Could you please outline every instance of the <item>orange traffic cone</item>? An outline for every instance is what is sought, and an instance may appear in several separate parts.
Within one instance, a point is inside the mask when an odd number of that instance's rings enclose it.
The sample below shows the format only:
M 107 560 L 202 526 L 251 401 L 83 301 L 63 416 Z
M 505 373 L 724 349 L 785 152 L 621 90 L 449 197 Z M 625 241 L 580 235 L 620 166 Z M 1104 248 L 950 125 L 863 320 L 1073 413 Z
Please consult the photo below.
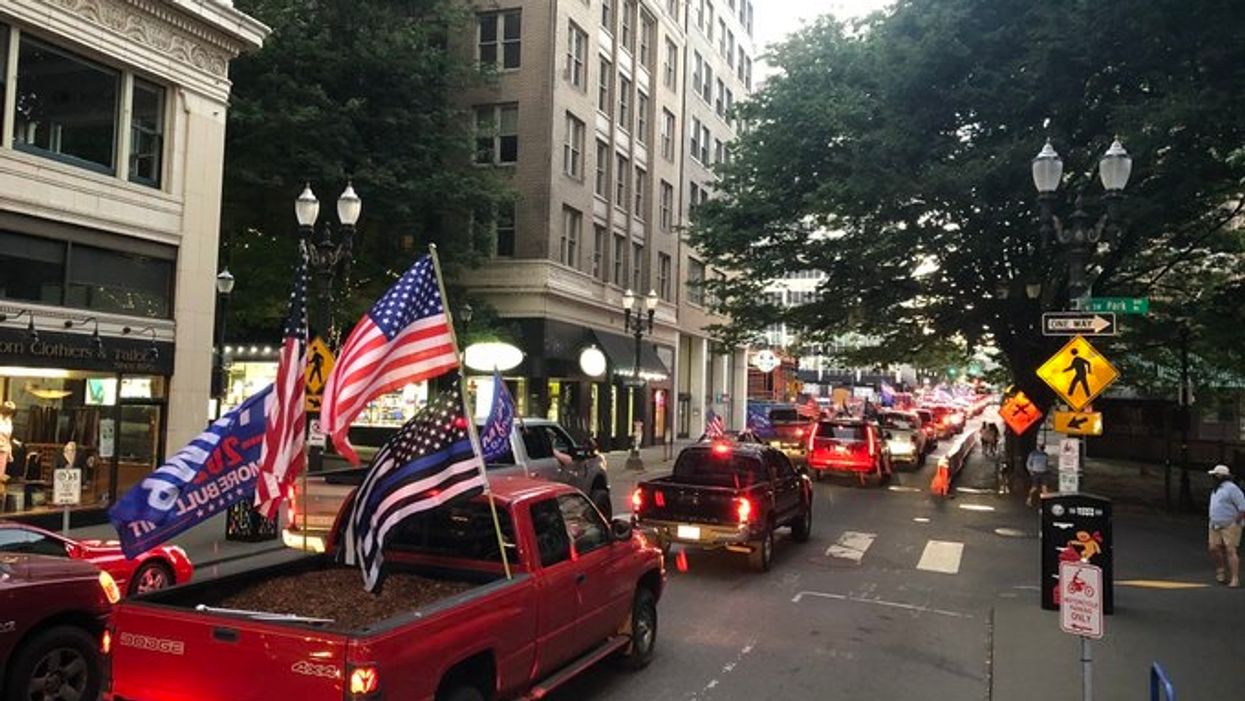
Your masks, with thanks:
M 936 472 L 930 484 L 930 490 L 932 494 L 945 497 L 948 495 L 950 487 L 950 480 L 949 465 L 946 459 L 942 457 L 939 461 Z

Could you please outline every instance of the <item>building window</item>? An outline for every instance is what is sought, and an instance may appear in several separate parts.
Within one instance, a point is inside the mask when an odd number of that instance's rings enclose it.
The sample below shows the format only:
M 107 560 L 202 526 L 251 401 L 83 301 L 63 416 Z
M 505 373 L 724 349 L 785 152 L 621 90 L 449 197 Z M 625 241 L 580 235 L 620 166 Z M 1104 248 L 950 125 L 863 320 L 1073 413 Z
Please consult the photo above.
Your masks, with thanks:
M 560 251 L 562 264 L 578 269 L 579 265 L 579 250 L 580 232 L 582 224 L 582 214 L 578 210 L 563 206 L 563 224 Z
M 751 58 L 745 58 L 745 72 L 744 79 L 745 85 L 748 91 L 752 91 L 752 74 L 753 62 Z
M 733 92 L 729 88 L 725 90 L 725 116 L 730 120 L 734 120 L 733 112 L 734 100 Z
M 642 220 L 646 219 L 645 208 L 645 195 L 647 187 L 647 174 L 644 169 L 637 167 L 635 170 L 634 193 L 634 204 L 633 213 L 636 218 Z
M 700 203 L 706 199 L 706 193 L 704 189 L 700 187 L 697 183 L 691 181 L 689 191 L 689 212 L 694 212 L 694 211 Z
M 613 72 L 611 62 L 603 58 L 600 59 L 599 72 L 598 110 L 608 115 L 612 114 L 611 84 Z
M 603 28 L 612 33 L 613 31 L 613 0 L 602 0 L 602 8 L 601 23 Z
M 698 94 L 703 92 L 705 62 L 699 51 L 693 51 L 693 62 L 692 87 L 694 92 Z
M 706 7 L 706 0 L 698 0 L 698 4 L 696 18 L 696 24 L 698 28 L 703 30 L 704 26 Z
M 661 299 L 665 301 L 672 301 L 671 277 L 672 267 L 671 256 L 664 253 L 659 253 L 658 258 L 659 262 L 658 277 L 658 293 Z
M 745 24 L 747 32 L 750 37 L 753 36 L 754 30 L 754 17 L 753 4 L 748 1 L 746 8 L 746 13 L 747 15 Z
M 568 47 L 566 71 L 568 79 L 573 86 L 583 89 L 586 83 L 585 66 L 588 39 L 587 34 L 573 23 L 570 23 L 568 30 Z
M 631 131 L 631 126 L 629 102 L 632 82 L 626 76 L 619 75 L 619 92 L 618 101 L 619 105 L 618 118 L 618 124 L 624 131 Z
M 596 143 L 596 171 L 594 185 L 594 194 L 602 198 L 608 198 L 608 192 L 609 147 L 607 143 L 599 140 Z
M 710 157 L 711 137 L 710 132 L 707 126 L 701 125 L 701 137 L 700 142 L 701 152 L 699 158 L 700 162 L 706 165 L 711 164 Z
M 748 59 L 746 54 L 741 44 L 739 51 L 739 59 L 736 67 L 738 79 L 742 82 L 745 78 L 746 70 L 745 64 Z
M 674 198 L 674 190 L 673 185 L 663 180 L 660 184 L 660 220 L 659 218 L 660 229 L 664 232 L 668 232 L 672 229 Z
M 585 126 L 583 122 L 568 112 L 566 118 L 566 130 L 564 148 L 564 171 L 568 176 L 578 179 L 583 178 L 583 170 L 582 166 L 585 132 Z
M 169 318 L 172 312 L 171 303 L 174 266 L 172 261 L 81 245 L 72 245 L 69 254 L 69 283 L 66 293 L 65 305 L 72 307 L 144 317 Z
M 663 83 L 669 89 L 677 91 L 677 79 L 679 60 L 679 50 L 677 45 L 672 41 L 666 38 L 665 45 L 665 58 L 663 68 Z
M 616 191 L 615 206 L 625 209 L 628 203 L 627 194 L 627 186 L 630 175 L 630 169 L 629 160 L 624 156 L 617 154 L 616 157 L 615 187 Z
M 638 143 L 644 144 L 648 143 L 647 133 L 649 124 L 648 116 L 649 102 L 648 96 L 638 90 L 637 94 L 636 111 L 636 139 Z
M 131 137 L 129 167 L 129 179 L 133 182 L 157 187 L 161 185 L 163 145 L 165 89 L 161 87 L 135 78 L 133 82 L 131 114 Z
M 662 122 L 661 127 L 661 152 L 663 157 L 667 160 L 673 162 L 675 154 L 674 142 L 674 138 L 676 131 L 675 115 L 668 110 L 663 108 Z
M 735 64 L 735 49 L 736 45 L 735 40 L 735 36 L 732 31 L 727 31 L 726 36 L 727 36 L 725 57 L 729 66 L 734 68 Z
M 520 68 L 521 42 L 521 10 L 509 10 L 504 12 L 481 13 L 478 17 L 479 34 L 478 39 L 478 56 L 480 64 L 484 66 L 491 66 L 504 70 Z
M 517 162 L 518 150 L 518 107 L 515 103 L 506 105 L 489 105 L 476 107 L 477 163 L 484 164 L 512 164 Z
M 23 36 L 20 41 L 14 113 L 14 146 L 21 150 L 40 154 L 100 172 L 115 173 L 120 72 L 90 62 Z
M 65 275 L 66 243 L 0 231 L 0 269 L 4 270 L 4 275 L 0 276 L 0 299 L 29 301 L 57 305 L 63 303 Z
M 725 85 L 722 79 L 718 78 L 716 81 L 715 102 L 714 101 L 715 110 L 719 117 L 725 118 Z
M 613 270 L 612 283 L 620 287 L 624 284 L 625 278 L 626 241 L 623 235 L 615 233 L 613 239 L 612 264 Z
M 702 88 L 703 88 L 702 97 L 707 104 L 713 105 L 713 93 L 714 73 L 711 65 L 706 60 L 704 68 L 704 78 Z
M 593 277 L 604 280 L 606 247 L 608 240 L 608 234 L 605 225 L 594 224 L 594 248 L 592 270 Z
M 714 39 L 714 25 L 715 19 L 714 8 L 712 2 L 707 2 L 706 5 L 705 30 L 707 38 L 711 43 Z
M 725 19 L 723 18 L 718 21 L 719 32 L 718 35 L 719 47 L 718 45 L 719 55 L 724 56 L 726 51 L 726 39 L 727 31 Z
M 719 164 L 724 162 L 724 143 L 719 139 L 714 139 L 714 162 Z
M 644 256 L 644 247 L 642 244 L 633 242 L 632 247 L 631 288 L 637 292 L 637 294 L 642 294 L 642 275 Z
M 689 258 L 688 265 L 687 296 L 688 302 L 695 305 L 700 306 L 704 306 L 704 297 L 705 266 L 702 262 Z
M 640 41 L 639 46 L 638 59 L 641 64 L 647 68 L 651 68 L 653 64 L 653 46 L 656 33 L 656 21 L 647 11 L 643 11 L 641 17 Z
M 495 254 L 499 257 L 513 257 L 515 253 L 516 227 L 516 205 L 512 203 L 499 205 L 494 220 Z
M 620 34 L 622 46 L 628 50 L 634 52 L 635 48 L 635 28 L 636 12 L 637 8 L 634 0 L 621 0 L 622 4 L 622 14 Z
M 702 128 L 699 118 L 693 116 L 691 131 L 691 138 L 690 149 L 691 155 L 695 160 L 700 160 L 700 136 Z

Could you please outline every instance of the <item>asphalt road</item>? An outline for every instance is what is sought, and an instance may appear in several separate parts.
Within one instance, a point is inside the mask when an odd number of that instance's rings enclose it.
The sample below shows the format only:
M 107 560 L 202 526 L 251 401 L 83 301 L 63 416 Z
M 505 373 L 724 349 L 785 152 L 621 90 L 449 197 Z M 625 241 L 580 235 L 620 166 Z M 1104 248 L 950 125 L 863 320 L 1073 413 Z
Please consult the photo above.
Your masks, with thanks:
M 809 543 L 797 544 L 783 533 L 777 543 L 773 569 L 764 575 L 750 572 L 742 554 L 689 552 L 685 572 L 671 566 L 668 587 L 660 603 L 658 646 L 653 664 L 633 675 L 602 664 L 552 695 L 557 701 L 608 700 L 750 701 L 754 699 L 981 699 L 989 697 L 991 609 L 999 599 L 1031 598 L 1035 570 L 1036 516 L 1018 503 L 995 495 L 993 465 L 975 453 L 960 479 L 956 498 L 943 500 L 927 494 L 935 459 L 919 472 L 903 472 L 887 489 L 860 487 L 850 483 L 815 482 L 814 534 Z

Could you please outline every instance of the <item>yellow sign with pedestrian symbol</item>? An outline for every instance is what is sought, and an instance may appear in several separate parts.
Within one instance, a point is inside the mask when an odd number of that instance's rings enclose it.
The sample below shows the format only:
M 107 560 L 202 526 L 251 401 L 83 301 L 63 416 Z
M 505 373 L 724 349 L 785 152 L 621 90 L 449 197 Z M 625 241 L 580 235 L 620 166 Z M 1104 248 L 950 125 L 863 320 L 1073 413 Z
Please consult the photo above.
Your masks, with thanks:
M 1037 374 L 1057 395 L 1075 411 L 1081 411 L 1119 377 L 1119 371 L 1083 337 L 1077 335 L 1039 368 Z
M 1097 436 L 1101 435 L 1103 430 L 1102 414 L 1098 412 L 1055 412 L 1054 417 L 1055 431 L 1066 435 Z
M 305 409 L 309 412 L 318 412 L 321 406 L 323 390 L 335 363 L 335 359 L 327 344 L 319 337 L 315 337 L 308 346 L 305 370 L 306 394 Z

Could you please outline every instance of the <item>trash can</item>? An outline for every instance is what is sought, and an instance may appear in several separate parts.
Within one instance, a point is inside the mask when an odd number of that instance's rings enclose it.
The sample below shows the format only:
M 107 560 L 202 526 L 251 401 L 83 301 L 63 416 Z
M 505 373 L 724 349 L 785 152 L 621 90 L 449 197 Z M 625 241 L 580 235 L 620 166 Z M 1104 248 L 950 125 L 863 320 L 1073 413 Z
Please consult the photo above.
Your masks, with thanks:
M 228 508 L 226 518 L 226 539 L 231 541 L 258 542 L 276 539 L 278 533 L 276 519 L 271 520 L 267 519 L 253 508 L 250 502 L 244 499 L 233 504 Z
M 1113 613 L 1113 578 L 1112 505 L 1109 499 L 1080 493 L 1043 495 L 1041 502 L 1040 558 L 1041 562 L 1041 607 L 1047 610 L 1059 610 L 1059 566 L 1062 561 L 1080 561 L 1095 565 L 1102 569 L 1103 583 L 1103 610 L 1105 614 Z

